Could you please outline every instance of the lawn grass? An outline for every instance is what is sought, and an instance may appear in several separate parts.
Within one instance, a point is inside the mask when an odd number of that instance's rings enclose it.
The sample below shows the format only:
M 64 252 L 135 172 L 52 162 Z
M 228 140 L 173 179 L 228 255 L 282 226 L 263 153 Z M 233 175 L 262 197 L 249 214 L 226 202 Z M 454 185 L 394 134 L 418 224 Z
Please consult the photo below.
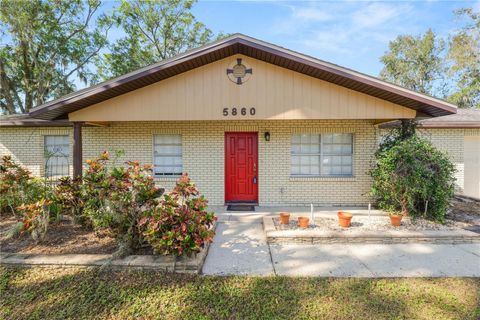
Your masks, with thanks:
M 464 278 L 429 279 L 353 279 L 274 277 L 215 277 L 172 274 L 144 271 L 103 271 L 91 268 L 36 268 L 0 267 L 0 319 L 296 319 L 480 319 L 480 279 Z

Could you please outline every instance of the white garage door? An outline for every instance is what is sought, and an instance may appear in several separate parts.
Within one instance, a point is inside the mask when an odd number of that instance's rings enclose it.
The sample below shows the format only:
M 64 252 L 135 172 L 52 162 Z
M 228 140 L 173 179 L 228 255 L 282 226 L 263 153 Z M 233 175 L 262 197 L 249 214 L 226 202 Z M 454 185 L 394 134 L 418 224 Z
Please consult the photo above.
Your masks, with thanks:
M 480 136 L 465 136 L 464 145 L 464 153 L 465 159 L 464 175 L 465 173 L 464 182 L 464 194 L 470 196 L 480 198 Z

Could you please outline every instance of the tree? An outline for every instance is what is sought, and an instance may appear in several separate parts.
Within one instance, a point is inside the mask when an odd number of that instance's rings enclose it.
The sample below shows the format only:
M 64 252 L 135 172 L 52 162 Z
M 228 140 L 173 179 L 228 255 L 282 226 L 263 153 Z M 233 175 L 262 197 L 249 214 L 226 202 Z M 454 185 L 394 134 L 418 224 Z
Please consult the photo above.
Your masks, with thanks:
M 93 76 L 88 67 L 93 58 L 107 43 L 106 37 L 109 27 L 108 20 L 103 14 L 95 19 L 100 4 L 99 0 L 90 0 L 86 1 L 76 0 L 49 1 L 45 0 L 21 1 L 0 0 L 0 34 L 2 38 L 0 49 L 0 105 L 2 113 L 13 114 L 18 112 L 27 113 L 33 107 L 41 104 L 52 98 L 60 97 L 74 90 L 76 77 L 85 83 Z
M 476 13 L 470 8 L 466 8 L 455 12 L 458 18 L 468 18 L 468 23 L 455 34 L 450 40 L 448 55 L 451 65 L 448 71 L 448 75 L 454 79 L 456 83 L 455 88 L 455 92 L 448 97 L 450 101 L 456 104 L 460 107 L 473 107 L 480 108 L 480 13 Z
M 422 36 L 401 35 L 389 43 L 389 50 L 380 58 L 384 65 L 379 77 L 413 90 L 446 99 L 462 108 L 475 107 L 480 109 L 480 13 L 476 12 L 471 8 L 456 10 L 455 15 L 465 23 L 446 41 L 439 38 L 430 29 Z
M 384 66 L 379 76 L 383 79 L 394 83 L 415 91 L 432 95 L 442 95 L 443 91 L 444 63 L 442 56 L 445 46 L 443 40 L 438 38 L 430 28 L 424 35 L 417 36 L 405 35 L 398 36 L 395 40 L 389 43 L 389 50 L 379 59 L 383 62 Z
M 202 23 L 197 21 L 191 11 L 195 0 L 172 0 L 150 1 L 135 0 L 131 1 L 123 0 L 115 15 L 117 26 L 123 30 L 125 35 L 110 46 L 110 52 L 103 55 L 96 63 L 99 77 L 104 80 L 121 75 L 148 65 L 171 57 L 190 48 L 196 47 L 210 41 L 213 37 L 213 32 Z

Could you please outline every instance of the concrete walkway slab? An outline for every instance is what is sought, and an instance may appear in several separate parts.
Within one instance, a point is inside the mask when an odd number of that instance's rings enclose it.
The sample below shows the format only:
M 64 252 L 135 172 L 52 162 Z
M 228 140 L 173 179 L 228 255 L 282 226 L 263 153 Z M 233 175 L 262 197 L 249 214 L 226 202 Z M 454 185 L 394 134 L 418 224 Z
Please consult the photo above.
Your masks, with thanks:
M 341 244 L 327 245 L 329 246 L 319 245 L 270 245 L 275 271 L 277 275 L 297 276 L 309 276 L 340 277 L 348 276 L 355 277 L 370 277 L 373 275 L 371 271 L 357 259 L 354 259 L 345 252 L 345 246 Z
M 460 246 L 462 247 L 456 247 L 460 249 L 473 254 L 480 258 L 480 245 L 474 244 L 467 244 L 465 245 Z
M 293 208 L 286 210 L 286 208 L 260 207 L 254 212 L 226 212 L 224 207 L 220 207 L 215 210 L 219 218 L 215 239 L 211 246 L 203 268 L 203 274 L 220 275 L 273 275 L 344 277 L 416 277 L 468 276 L 480 277 L 480 243 L 464 244 L 440 244 L 430 243 L 396 244 L 341 243 L 325 244 L 277 244 L 267 245 L 265 234 L 262 229 L 263 217 L 275 215 L 284 210 L 292 212 L 292 214 L 309 214 L 309 208 Z M 335 215 L 337 210 L 333 208 L 316 208 L 316 216 L 327 217 Z M 368 211 L 364 209 L 356 209 L 356 214 L 368 216 Z M 381 215 L 385 213 L 372 210 L 371 215 Z
M 473 253 L 480 249 L 480 244 L 437 245 L 433 244 L 334 244 L 330 245 L 270 245 L 276 274 L 281 275 L 322 276 L 357 277 L 443 277 L 447 276 L 458 277 L 480 277 L 480 256 Z
M 203 267 L 203 273 L 210 275 L 273 275 L 273 270 L 269 250 L 261 223 L 261 217 L 244 216 L 236 217 L 233 221 L 219 222 L 216 231 L 216 235 L 213 242 L 210 246 L 209 252 Z

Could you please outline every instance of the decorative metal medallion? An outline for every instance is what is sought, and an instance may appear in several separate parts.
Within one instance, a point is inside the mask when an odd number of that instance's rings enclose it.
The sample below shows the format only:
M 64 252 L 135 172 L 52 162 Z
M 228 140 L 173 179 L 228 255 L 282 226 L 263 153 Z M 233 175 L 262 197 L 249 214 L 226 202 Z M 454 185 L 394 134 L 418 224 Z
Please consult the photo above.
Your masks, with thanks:
M 252 68 L 249 68 L 244 62 L 243 63 L 241 58 L 238 58 L 235 62 L 230 65 L 226 72 L 230 80 L 238 85 L 242 84 L 248 80 L 252 74 Z

